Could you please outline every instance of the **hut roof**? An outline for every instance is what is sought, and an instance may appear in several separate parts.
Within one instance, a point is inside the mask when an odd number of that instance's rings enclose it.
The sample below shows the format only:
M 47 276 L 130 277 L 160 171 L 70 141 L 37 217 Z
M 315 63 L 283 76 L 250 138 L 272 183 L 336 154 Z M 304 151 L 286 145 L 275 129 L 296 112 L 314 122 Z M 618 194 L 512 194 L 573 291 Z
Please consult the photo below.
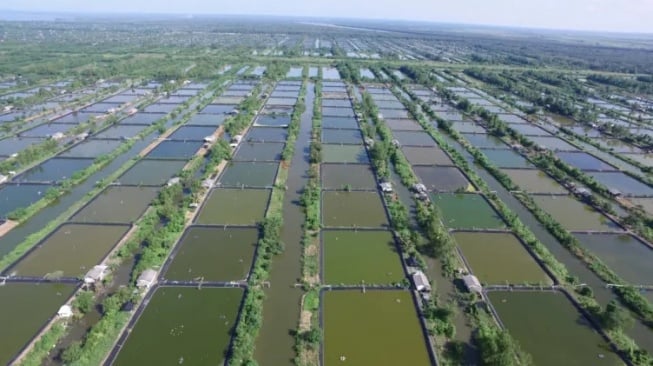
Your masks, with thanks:
M 482 286 L 480 282 L 476 276 L 469 274 L 470 275 L 466 275 L 462 278 L 465 284 L 465 285 L 470 292 L 479 293 L 483 292 L 482 291 Z
M 427 277 L 426 276 L 422 271 L 416 271 L 416 272 L 412 274 L 412 279 L 414 283 L 415 287 L 418 291 L 430 291 L 431 287 Z

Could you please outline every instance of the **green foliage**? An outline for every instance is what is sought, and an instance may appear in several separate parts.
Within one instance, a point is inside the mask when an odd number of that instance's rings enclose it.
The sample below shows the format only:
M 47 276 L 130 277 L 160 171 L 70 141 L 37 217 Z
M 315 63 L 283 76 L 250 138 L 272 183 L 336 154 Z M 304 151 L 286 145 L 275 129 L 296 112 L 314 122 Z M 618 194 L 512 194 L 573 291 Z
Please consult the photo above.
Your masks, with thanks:
M 529 355 L 525 354 L 520 348 L 516 341 L 512 338 L 508 332 L 489 325 L 482 322 L 474 334 L 474 340 L 478 347 L 481 357 L 482 365 L 489 366 L 503 366 L 532 365 L 532 361 Z
M 93 310 L 95 303 L 94 297 L 94 293 L 90 291 L 80 291 L 76 296 L 73 302 L 73 307 L 79 311 L 80 313 L 85 314 Z

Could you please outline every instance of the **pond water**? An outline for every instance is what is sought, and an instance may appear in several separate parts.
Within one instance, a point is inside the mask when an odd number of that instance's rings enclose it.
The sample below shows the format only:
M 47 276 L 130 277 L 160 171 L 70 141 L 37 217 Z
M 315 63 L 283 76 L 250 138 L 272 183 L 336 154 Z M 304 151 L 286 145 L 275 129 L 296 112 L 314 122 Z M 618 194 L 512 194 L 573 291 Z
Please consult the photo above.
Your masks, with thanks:
M 279 163 L 249 162 L 230 162 L 225 171 L 220 178 L 219 182 L 222 187 L 270 187 L 274 184 L 277 173 L 279 167 Z
M 636 285 L 649 285 L 653 284 L 653 268 L 651 264 L 653 261 L 653 250 L 644 243 L 632 236 L 623 234 L 577 234 L 575 235 L 582 245 L 592 253 L 599 257 L 599 259 L 613 270 L 619 276 L 626 281 Z
M 323 129 L 322 131 L 321 138 L 323 143 L 332 144 L 363 144 L 363 138 L 361 133 L 359 130 L 347 129 Z
M 567 365 L 571 366 L 602 365 L 622 365 L 621 361 L 611 350 L 608 345 L 564 295 L 556 292 L 489 292 L 488 296 L 504 324 L 512 335 L 520 344 L 523 349 L 531 355 L 535 364 L 540 365 Z
M 118 140 L 89 140 L 81 143 L 61 154 L 59 156 L 63 157 L 86 158 L 94 158 L 102 155 L 106 155 L 112 152 L 122 144 L 122 141 Z
M 39 138 L 21 138 L 11 137 L 1 140 L 0 141 L 0 155 L 6 156 L 10 156 L 23 150 L 29 146 L 41 143 L 46 140 Z
M 367 152 L 363 145 L 345 145 L 323 144 L 322 147 L 322 161 L 326 163 L 369 163 Z
M 585 231 L 590 230 L 607 231 L 622 230 L 619 226 L 601 213 L 569 196 L 558 196 L 534 195 L 531 196 L 538 206 L 548 213 L 565 228 L 572 231 Z
M 191 281 L 200 277 L 203 281 L 217 281 L 222 282 L 246 280 L 252 264 L 260 231 L 256 228 L 233 228 L 190 226 L 185 232 L 163 277 L 169 280 L 182 281 Z
M 332 128 L 337 129 L 352 129 L 356 130 L 359 128 L 358 123 L 355 118 L 351 117 L 336 117 L 326 116 L 322 118 L 322 127 L 326 129 Z
M 50 124 L 44 124 L 29 130 L 20 133 L 20 136 L 27 137 L 47 137 L 51 136 L 56 133 L 64 133 L 76 126 L 69 124 L 58 124 L 52 123 Z
M 134 327 L 116 359 L 113 365 L 176 365 L 180 364 L 199 365 L 216 365 L 224 363 L 244 291 L 239 288 L 218 289 L 206 288 L 199 290 L 195 287 L 159 287 Z
M 182 159 L 186 160 L 192 158 L 204 143 L 200 141 L 163 141 L 149 153 L 147 154 L 147 158 L 156 159 Z
M 487 130 L 481 126 L 473 122 L 457 122 L 452 125 L 452 128 L 456 131 L 460 133 L 475 133 L 482 134 L 487 133 Z
M 9 269 L 7 273 L 15 273 L 19 276 L 27 276 L 42 277 L 49 274 L 75 278 L 86 274 L 93 266 L 97 265 L 120 240 L 129 229 L 129 225 L 102 225 L 64 224 L 38 244 L 35 249 Z
M 158 189 L 154 187 L 115 186 L 111 186 L 106 189 L 74 215 L 70 220 L 74 222 L 91 223 L 131 223 L 137 220 L 156 197 L 158 193 Z
M 321 175 L 322 187 L 326 189 L 332 189 L 341 190 L 347 187 L 355 190 L 359 189 L 376 190 L 376 180 L 371 166 L 364 164 L 322 164 L 320 169 Z
M 288 136 L 287 130 L 283 128 L 267 127 L 252 127 L 246 135 L 244 140 L 248 142 L 285 142 Z
M 283 127 L 290 125 L 291 120 L 290 116 L 280 115 L 259 115 L 255 122 L 255 126 Z
M 514 130 L 523 135 L 532 136 L 550 136 L 551 134 L 543 129 L 533 125 L 527 124 L 510 124 L 509 127 Z
M 263 220 L 270 198 L 271 190 L 267 189 L 221 189 L 213 189 L 202 208 L 196 220 L 196 223 L 210 225 L 254 225 Z
M 527 139 L 538 145 L 540 145 L 548 149 L 556 151 L 578 151 L 579 149 L 565 141 L 561 139 L 556 137 L 540 136 L 528 136 Z
M 213 135 L 216 131 L 215 127 L 207 126 L 209 127 L 199 126 L 183 126 L 179 128 L 173 133 L 169 137 L 170 140 L 190 140 L 203 141 L 205 137 Z
M 0 218 L 6 217 L 6 215 L 19 208 L 25 208 L 41 199 L 49 189 L 54 187 L 50 185 L 34 184 L 7 184 L 0 186 Z
M 407 131 L 395 131 L 392 136 L 403 146 L 419 146 L 436 147 L 437 145 L 433 139 L 428 133 L 420 131 L 419 132 Z
M 353 117 L 355 115 L 353 109 L 351 108 L 347 108 L 327 107 L 323 107 L 322 110 L 322 114 L 325 116 L 349 117 Z
M 120 124 L 133 125 L 150 125 L 162 118 L 166 116 L 166 113 L 137 113 L 131 116 L 124 119 L 119 122 Z
M 347 108 L 351 108 L 352 104 L 350 100 L 348 99 L 322 99 L 322 107 L 330 107 Z
M 324 191 L 322 194 L 322 219 L 323 225 L 331 227 L 386 227 L 388 223 L 384 207 L 377 192 L 365 192 L 357 191 L 353 192 L 335 191 Z
M 554 193 L 565 194 L 569 192 L 566 189 L 540 170 L 534 169 L 502 169 L 502 172 L 508 175 L 513 182 L 515 184 L 523 191 L 531 193 Z
M 146 128 L 146 126 L 140 125 L 116 125 L 104 130 L 92 138 L 97 139 L 116 139 L 129 138 L 133 137 L 137 135 Z
M 225 121 L 228 116 L 223 114 L 218 115 L 208 114 L 194 114 L 191 118 L 187 123 L 188 126 L 210 126 L 217 127 L 221 125 Z
M 453 162 L 445 152 L 439 148 L 435 147 L 424 147 L 404 146 L 400 148 L 411 165 L 437 165 L 454 166 Z
M 186 163 L 185 161 L 179 160 L 155 160 L 143 159 L 138 162 L 118 179 L 121 184 L 134 185 L 163 185 L 171 178 L 179 173 Z
M 511 150 L 505 149 L 480 149 L 483 154 L 496 166 L 500 168 L 535 168 L 532 164 L 521 155 Z
M 390 119 L 385 121 L 386 125 L 393 131 L 422 131 L 423 129 L 421 125 L 414 121 L 409 119 Z
M 600 160 L 593 156 L 584 152 L 559 152 L 555 154 L 563 161 L 571 166 L 584 171 L 613 171 L 617 169 L 613 166 Z
M 475 228 L 503 228 L 506 226 L 498 213 L 494 210 L 483 196 L 475 194 L 440 193 L 431 195 L 431 201 L 440 211 L 442 215 L 444 224 L 450 228 L 470 229 Z
M 322 232 L 323 268 L 322 266 L 323 282 L 329 284 L 341 284 L 358 285 L 367 284 L 388 285 L 399 282 L 405 278 L 404 270 L 401 265 L 393 235 L 390 231 L 350 230 L 327 230 Z
M 281 159 L 281 155 L 285 145 L 284 143 L 265 143 L 243 142 L 239 146 L 233 158 L 236 161 L 277 161 Z
M 475 190 L 473 186 L 466 178 L 458 168 L 454 167 L 430 166 L 414 166 L 413 169 L 415 173 L 426 187 L 428 189 L 432 191 L 447 192 L 451 192 L 461 190 L 470 191 Z
M 471 269 L 482 283 L 499 285 L 508 284 L 522 284 L 526 283 L 537 284 L 552 284 L 551 280 L 525 248 L 521 242 L 512 233 L 480 232 L 455 232 L 453 236 Z
M 595 178 L 599 182 L 609 188 L 614 188 L 627 195 L 640 196 L 653 196 L 653 188 L 621 172 L 589 172 L 588 174 Z
M 87 158 L 52 158 L 29 170 L 17 176 L 12 180 L 15 182 L 57 182 L 71 178 L 75 173 L 83 170 L 92 164 L 95 159 Z
M 500 148 L 507 149 L 510 147 L 496 137 L 483 133 L 476 133 L 472 134 L 468 133 L 463 133 L 465 134 L 461 134 L 469 143 L 478 148 Z
M 0 321 L 3 329 L 0 333 L 0 364 L 9 364 L 11 360 L 19 354 L 21 350 L 50 318 L 55 315 L 61 305 L 67 301 L 75 289 L 76 285 L 51 283 L 28 284 L 20 283 L 8 283 L 0 287 Z
M 399 290 L 368 290 L 363 293 L 360 289 L 346 291 L 328 291 L 323 293 L 322 312 L 324 332 L 323 351 L 324 366 L 342 365 L 344 357 L 346 364 L 359 365 L 405 365 L 418 366 L 431 364 L 425 340 L 421 331 L 413 300 L 410 292 Z

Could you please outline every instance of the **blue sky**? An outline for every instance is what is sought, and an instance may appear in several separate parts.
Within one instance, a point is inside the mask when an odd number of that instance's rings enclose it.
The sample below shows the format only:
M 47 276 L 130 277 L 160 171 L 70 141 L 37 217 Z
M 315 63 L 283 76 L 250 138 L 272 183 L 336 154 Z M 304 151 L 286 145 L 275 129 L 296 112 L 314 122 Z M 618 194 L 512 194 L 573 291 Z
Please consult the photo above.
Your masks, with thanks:
M 32 11 L 93 12 L 130 13 L 233 14 L 312 16 L 416 20 L 440 22 L 496 25 L 541 28 L 653 33 L 653 0 L 400 0 L 208 0 L 160 1 L 132 0 L 1 0 L 0 9 Z

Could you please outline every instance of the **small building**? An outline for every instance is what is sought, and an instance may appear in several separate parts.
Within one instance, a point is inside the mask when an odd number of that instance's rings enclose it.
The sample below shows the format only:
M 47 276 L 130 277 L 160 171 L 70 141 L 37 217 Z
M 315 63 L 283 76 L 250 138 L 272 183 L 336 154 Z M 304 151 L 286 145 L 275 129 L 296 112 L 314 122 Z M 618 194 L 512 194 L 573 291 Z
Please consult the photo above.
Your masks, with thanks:
M 203 181 L 202 180 L 201 187 L 209 189 L 213 187 L 214 181 L 212 179 L 208 178 Z
M 65 137 L 64 133 L 60 132 L 56 132 L 50 136 L 53 140 L 60 140 L 64 138 Z
M 7 180 L 8 182 L 9 177 L 5 175 L 0 174 L 0 184 L 5 183 Z
M 6 105 L 8 106 L 4 106 L 3 111 L 4 112 L 10 112 L 13 108 L 13 106 L 11 105 Z
M 232 110 L 226 114 L 230 115 L 237 115 L 241 112 L 237 109 L 234 109 Z
M 242 135 L 236 135 L 232 137 L 231 142 L 236 143 L 240 143 L 243 137 Z
M 84 284 L 94 284 L 103 281 L 106 276 L 108 272 L 108 266 L 104 265 L 96 265 L 89 271 L 87 273 L 84 278 Z
M 181 178 L 179 177 L 173 177 L 175 178 L 171 178 L 167 183 L 168 188 L 169 187 L 175 185 L 175 184 L 179 184 L 181 182 Z
M 206 143 L 212 143 L 216 141 L 216 137 L 212 135 L 211 135 L 204 137 L 203 140 Z
M 58 318 L 62 318 L 66 319 L 72 317 L 73 315 L 72 307 L 69 305 L 64 305 L 62 306 L 61 306 L 57 313 Z
M 375 142 L 374 140 L 368 137 L 367 136 L 364 140 L 365 145 L 369 147 L 373 147 Z
M 415 271 L 411 276 L 414 285 L 416 290 L 420 292 L 429 292 L 431 291 L 431 287 L 428 279 L 426 275 L 421 271 Z
M 392 193 L 393 191 L 392 183 L 390 182 L 381 182 L 379 185 L 383 193 Z
M 574 188 L 573 192 L 580 196 L 584 198 L 587 198 L 592 196 L 592 193 L 587 188 L 583 187 L 578 187 Z
M 619 197 L 622 196 L 622 192 L 617 189 L 613 188 L 608 188 L 608 192 L 611 196 L 615 197 Z
M 476 293 L 480 294 L 482 291 L 482 286 L 480 282 L 476 276 L 469 274 L 462 277 L 463 283 L 464 281 L 465 286 L 469 292 Z
M 139 277 L 138 277 L 136 285 L 139 289 L 148 289 L 155 283 L 157 275 L 157 271 L 153 269 L 148 269 L 144 271 L 143 271 Z
M 85 133 L 81 133 L 75 136 L 75 140 L 81 141 L 87 139 L 89 137 L 89 133 L 87 132 L 83 132 Z
M 135 114 L 139 111 L 138 110 L 137 108 L 131 108 L 128 112 L 128 113 L 130 116 Z

